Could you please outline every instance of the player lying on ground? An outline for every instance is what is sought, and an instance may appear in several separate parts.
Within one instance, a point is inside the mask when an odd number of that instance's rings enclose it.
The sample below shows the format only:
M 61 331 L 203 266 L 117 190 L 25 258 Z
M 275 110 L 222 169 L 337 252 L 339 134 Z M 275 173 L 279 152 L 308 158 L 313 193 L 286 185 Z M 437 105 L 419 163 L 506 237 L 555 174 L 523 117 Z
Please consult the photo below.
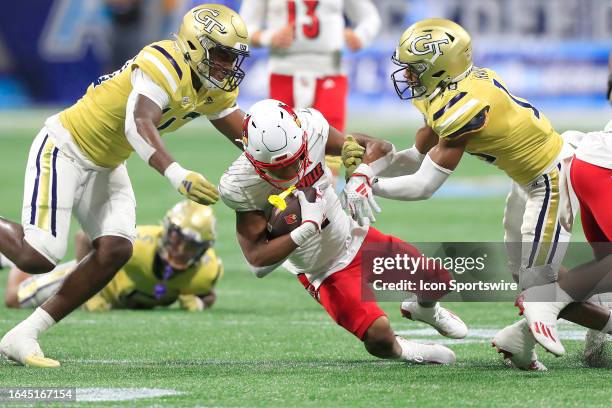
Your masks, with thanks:
M 212 307 L 216 299 L 214 287 L 223 274 L 223 265 L 213 248 L 216 237 L 215 228 L 216 221 L 212 208 L 186 200 L 177 204 L 166 213 L 162 225 L 148 225 L 138 226 L 132 257 L 106 286 L 83 305 L 84 309 L 90 311 L 104 311 L 112 309 L 148 309 L 158 306 L 169 306 L 178 300 L 181 308 L 188 311 L 200 311 Z M 46 274 L 30 275 L 14 267 L 9 274 L 5 297 L 6 306 L 13 308 L 25 308 L 38 307 L 56 292 L 78 262 L 91 251 L 91 241 L 81 231 L 76 238 L 76 260 L 60 265 Z
M 170 155 L 160 137 L 161 133 L 174 131 L 196 117 L 204 115 L 231 141 L 240 138 L 243 113 L 236 106 L 237 88 L 244 75 L 240 65 L 248 53 L 248 34 L 239 15 L 226 7 L 215 4 L 198 6 L 187 13 L 174 40 L 160 41 L 147 46 L 121 69 L 94 82 L 75 105 L 48 119 L 32 145 L 27 164 L 21 225 L 0 218 L 0 252 L 13 261 L 20 269 L 29 273 L 44 273 L 52 270 L 65 255 L 72 212 L 92 242 L 92 250 L 65 280 L 59 290 L 29 317 L 6 334 L 0 342 L 0 354 L 22 364 L 41 366 L 59 366 L 59 362 L 44 357 L 37 337 L 101 290 L 132 255 L 132 242 L 135 236 L 135 199 L 124 162 L 134 151 L 153 168 L 168 178 L 173 187 L 189 199 L 210 205 L 218 200 L 217 189 L 199 173 L 183 169 Z
M 564 139 L 576 147 L 574 156 L 567 158 L 561 186 L 567 193 L 570 199 L 562 200 L 560 222 L 568 228 L 572 227 L 574 215 L 579 206 L 585 236 L 593 249 L 595 260 L 575 268 L 567 274 L 560 275 L 558 282 L 528 289 L 518 301 L 536 339 L 543 344 L 549 341 L 546 330 L 540 330 L 542 324 L 556 332 L 556 324 L 560 311 L 574 301 L 588 299 L 602 299 L 603 306 L 610 305 L 605 300 L 612 290 L 612 214 L 609 207 L 612 200 L 612 190 L 609 186 L 612 175 L 612 122 L 608 122 L 603 131 L 586 133 L 575 131 L 568 131 L 563 134 Z M 607 333 L 612 333 L 612 312 L 606 326 L 599 331 L 589 330 L 585 347 L 585 358 L 595 364 Z M 540 304 L 539 300 L 555 297 L 557 301 Z M 554 341 L 560 342 L 558 335 Z
M 345 189 L 347 206 L 357 219 L 370 218 L 377 207 L 371 198 L 365 199 L 371 192 L 378 196 L 400 200 L 420 200 L 429 198 L 448 179 L 466 151 L 503 170 L 514 181 L 506 202 L 504 225 L 511 272 L 523 288 L 555 282 L 570 234 L 557 220 L 560 196 L 559 179 L 562 158 L 571 155 L 572 149 L 566 145 L 545 116 L 528 102 L 511 94 L 504 83 L 493 70 L 473 66 L 470 36 L 462 27 L 452 21 L 441 19 L 426 19 L 412 25 L 403 34 L 393 57 L 394 63 L 400 67 L 392 76 L 397 93 L 401 99 L 410 99 L 425 118 L 426 125 L 417 132 L 417 145 L 411 149 L 389 155 L 388 166 L 358 165 L 359 148 L 352 150 L 354 158 L 345 156 L 345 166 L 355 170 Z M 513 362 L 520 367 L 538 369 L 536 352 L 520 357 L 515 355 L 525 348 L 535 350 L 535 343 L 526 321 L 522 320 L 497 336 L 495 341 L 500 350 L 514 355 Z M 609 318 L 609 310 L 591 305 L 574 304 L 560 315 L 564 318 L 596 330 L 605 327 Z M 550 351 L 560 353 L 552 342 L 545 346 Z
M 236 223 L 238 242 L 249 265 L 257 277 L 263 277 L 282 265 L 295 274 L 303 285 L 337 323 L 363 341 L 368 353 L 381 358 L 393 358 L 411 362 L 449 364 L 455 361 L 454 352 L 442 346 L 417 343 L 396 337 L 385 314 L 374 301 L 364 301 L 362 297 L 361 265 L 364 245 L 395 243 L 414 254 L 416 249 L 394 237 L 386 235 L 373 228 L 358 225 L 342 209 L 337 196 L 330 186 L 330 171 L 325 165 L 325 153 L 340 155 L 345 136 L 329 125 L 320 113 L 312 108 L 295 111 L 284 103 L 274 100 L 265 100 L 254 104 L 245 119 L 243 129 L 244 152 L 221 177 L 219 189 L 223 201 L 236 212 Z M 301 224 L 287 234 L 269 240 L 267 225 L 271 210 L 266 198 L 293 185 L 303 188 L 311 186 L 318 189 L 318 197 L 314 203 L 309 202 L 302 191 L 297 192 L 301 214 Z M 467 327 L 459 318 L 436 303 L 420 305 L 414 301 L 413 314 L 449 337 L 462 339 L 467 333 Z M 361 135 L 354 135 L 365 147 L 364 162 L 376 160 L 392 149 L 391 144 Z M 448 280 L 448 271 L 422 271 L 426 280 Z M 275 234 L 275 227 L 272 223 L 270 234 Z

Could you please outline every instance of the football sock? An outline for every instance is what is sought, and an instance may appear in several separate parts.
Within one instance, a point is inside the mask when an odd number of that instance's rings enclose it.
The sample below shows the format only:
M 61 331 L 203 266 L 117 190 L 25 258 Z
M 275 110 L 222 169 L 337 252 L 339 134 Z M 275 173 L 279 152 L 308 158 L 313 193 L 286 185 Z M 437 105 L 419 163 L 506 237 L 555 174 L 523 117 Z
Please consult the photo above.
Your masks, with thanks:
M 18 325 L 23 329 L 29 331 L 36 338 L 39 334 L 44 332 L 57 322 L 43 309 L 39 306 L 29 317 Z

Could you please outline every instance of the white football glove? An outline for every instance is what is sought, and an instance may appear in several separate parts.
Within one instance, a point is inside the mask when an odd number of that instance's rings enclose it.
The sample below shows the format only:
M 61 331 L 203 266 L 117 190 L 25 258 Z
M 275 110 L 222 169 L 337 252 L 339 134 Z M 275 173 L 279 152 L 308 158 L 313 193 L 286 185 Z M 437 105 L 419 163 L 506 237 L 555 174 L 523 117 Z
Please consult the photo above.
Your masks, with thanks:
M 321 191 L 317 188 L 317 194 L 315 202 L 309 202 L 302 191 L 297 190 L 292 193 L 298 198 L 300 204 L 302 223 L 299 227 L 293 230 L 290 234 L 292 239 L 296 244 L 298 246 L 302 246 L 320 233 L 323 222 L 325 218 L 325 211 L 327 203 Z
M 366 164 L 360 164 L 355 170 L 349 179 L 345 187 L 340 196 L 342 206 L 349 211 L 350 215 L 361 225 L 368 225 L 376 221 L 374 213 L 382 211 L 374 199 L 371 186 L 371 181 L 374 175 L 372 169 Z
M 326 200 L 324 200 L 322 192 L 318 188 L 315 202 L 310 202 L 302 191 L 298 190 L 294 192 L 298 199 L 300 204 L 302 224 L 306 222 L 310 222 L 314 223 L 319 231 L 321 230 L 321 226 L 325 217 L 324 213 L 326 205 Z

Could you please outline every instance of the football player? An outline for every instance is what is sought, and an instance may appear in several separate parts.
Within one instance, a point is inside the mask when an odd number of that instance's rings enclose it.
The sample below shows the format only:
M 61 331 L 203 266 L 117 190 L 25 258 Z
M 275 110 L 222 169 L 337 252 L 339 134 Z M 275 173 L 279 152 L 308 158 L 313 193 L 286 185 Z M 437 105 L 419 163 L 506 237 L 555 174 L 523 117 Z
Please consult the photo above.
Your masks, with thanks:
M 374 301 L 363 301 L 361 275 L 363 246 L 376 244 L 385 245 L 393 244 L 414 254 L 419 252 L 415 248 L 394 237 L 386 235 L 375 229 L 359 225 L 342 210 L 338 197 L 330 185 L 331 174 L 324 161 L 325 153 L 340 155 L 345 136 L 329 125 L 320 112 L 313 109 L 294 110 L 284 103 L 274 100 L 263 100 L 252 106 L 244 121 L 243 134 L 244 152 L 221 177 L 219 189 L 223 201 L 236 212 L 236 230 L 239 244 L 250 267 L 257 277 L 263 277 L 282 265 L 295 274 L 303 285 L 337 323 L 363 341 L 368 352 L 377 357 L 398 359 L 411 362 L 449 364 L 455 361 L 454 353 L 443 346 L 417 343 L 396 337 L 385 314 Z M 314 203 L 309 202 L 300 190 L 297 194 L 301 209 L 301 224 L 289 233 L 272 239 L 267 239 L 267 220 L 272 212 L 267 197 L 294 185 L 317 188 L 319 197 Z M 423 320 L 448 337 L 461 338 L 466 336 L 467 328 L 460 318 L 435 303 L 419 305 L 415 310 Z M 393 148 L 389 143 L 370 138 L 364 135 L 354 135 L 365 147 L 364 162 L 375 161 Z M 423 270 L 424 279 L 438 281 L 448 279 L 447 270 Z
M 138 226 L 132 257 L 106 286 L 84 304 L 84 309 L 90 311 L 105 311 L 111 309 L 148 309 L 158 306 L 169 306 L 178 300 L 181 308 L 188 311 L 200 311 L 212 307 L 216 299 L 214 287 L 223 274 L 223 265 L 213 248 L 216 237 L 215 226 L 216 220 L 211 207 L 200 205 L 192 201 L 182 201 L 168 211 L 161 225 L 146 225 Z M 6 293 L 5 302 L 8 307 L 19 308 L 38 307 L 58 290 L 64 280 L 72 271 L 81 258 L 91 252 L 91 242 L 85 234 L 79 233 L 76 238 L 77 259 L 61 265 L 49 273 L 37 275 L 30 275 L 15 268 L 10 271 Z
M 49 118 L 32 144 L 27 165 L 21 225 L 0 218 L 0 251 L 15 263 L 18 268 L 29 273 L 41 273 L 51 271 L 65 254 L 71 214 L 75 215 L 84 231 L 92 241 L 92 250 L 65 279 L 60 289 L 29 317 L 6 334 L 0 342 L 0 353 L 20 364 L 57 367 L 59 362 L 45 357 L 38 343 L 38 336 L 102 289 L 131 257 L 135 228 L 135 199 L 124 162 L 134 150 L 148 164 L 169 180 L 174 189 L 188 198 L 202 204 L 212 204 L 219 199 L 216 187 L 197 172 L 185 169 L 176 162 L 164 146 L 160 135 L 177 129 L 198 116 L 206 116 L 217 129 L 232 141 L 240 137 L 243 113 L 236 105 L 239 84 L 245 75 L 240 66 L 249 52 L 247 30 L 239 15 L 224 5 L 206 4 L 188 10 L 174 39 L 157 42 L 147 46 L 118 71 L 101 77 L 89 86 L 84 96 L 71 107 Z
M 572 226 L 575 213 L 579 206 L 584 233 L 593 250 L 595 260 L 580 266 L 559 277 L 558 286 L 571 297 L 568 302 L 574 299 L 579 300 L 593 296 L 589 300 L 608 308 L 612 303 L 608 302 L 612 288 L 612 248 L 609 243 L 612 242 L 612 218 L 609 211 L 612 189 L 604 188 L 612 176 L 612 122 L 608 122 L 603 131 L 586 133 L 571 130 L 563 133 L 562 137 L 575 147 L 575 155 L 564 160 L 567 164 L 561 178 L 561 189 L 566 192 L 567 199 L 561 201 L 560 222 L 569 230 Z M 589 364 L 597 365 L 607 333 L 612 333 L 612 312 L 607 323 L 601 330 L 588 329 L 585 345 L 585 359 Z M 522 302 L 527 320 L 535 324 L 543 319 L 547 322 L 556 322 L 559 312 L 559 306 L 546 304 L 544 313 L 542 305 L 534 310 L 533 303 Z M 537 290 L 555 290 L 554 284 L 550 284 Z M 528 296 L 536 296 L 528 292 L 536 290 L 534 287 L 525 292 L 524 300 L 528 300 Z M 533 333 L 539 343 L 543 333 L 537 331 Z
M 560 160 L 571 154 L 571 148 L 565 146 L 562 139 L 542 112 L 525 100 L 512 94 L 502 79 L 492 70 L 473 66 L 470 35 L 459 25 L 447 19 L 425 19 L 410 26 L 402 35 L 392 60 L 399 68 L 391 75 L 396 91 L 400 99 L 411 100 L 424 117 L 426 125 L 417 132 L 417 145 L 388 158 L 389 167 L 376 168 L 359 162 L 360 150 L 356 149 L 354 157 L 344 163 L 354 171 L 345 188 L 347 206 L 356 218 L 372 218 L 372 212 L 377 209 L 368 194 L 399 200 L 422 200 L 428 198 L 448 179 L 466 151 L 504 171 L 514 181 L 507 199 L 504 220 L 505 235 L 511 272 L 524 288 L 556 281 L 559 268 L 570 233 L 558 221 Z M 495 341 L 500 350 L 512 354 L 524 349 L 534 350 L 535 344 L 526 321 L 522 320 L 496 336 Z M 562 315 L 566 319 L 585 324 L 592 328 L 600 329 L 608 323 L 608 311 L 599 307 L 593 321 L 586 317 L 593 310 L 576 303 Z M 535 352 L 514 359 L 515 364 L 522 368 L 539 369 Z M 551 338 L 558 338 L 556 333 L 552 333 L 545 346 L 550 351 L 559 352 Z
M 269 71 L 269 97 L 283 102 L 295 108 L 314 108 L 321 112 L 331 125 L 343 133 L 345 128 L 348 90 L 348 80 L 342 65 L 342 50 L 344 46 L 355 52 L 367 46 L 373 41 L 381 26 L 379 13 L 371 0 L 243 0 L 240 11 L 250 33 L 251 45 L 255 47 L 266 47 L 270 49 Z M 337 175 L 342 164 L 338 157 L 327 156 L 327 163 Z M 345 14 L 354 25 L 354 29 L 346 26 Z

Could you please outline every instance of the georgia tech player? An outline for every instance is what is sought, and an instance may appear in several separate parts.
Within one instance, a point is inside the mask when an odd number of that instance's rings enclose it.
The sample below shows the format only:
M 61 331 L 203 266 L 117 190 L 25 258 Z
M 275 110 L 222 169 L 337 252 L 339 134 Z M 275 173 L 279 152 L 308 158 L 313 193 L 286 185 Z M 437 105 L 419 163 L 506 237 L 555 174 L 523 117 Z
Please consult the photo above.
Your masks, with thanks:
M 300 282 L 326 310 L 332 319 L 363 342 L 367 351 L 374 356 L 419 363 L 452 364 L 455 360 L 454 352 L 442 346 L 416 343 L 395 336 L 386 315 L 374 301 L 364 301 L 362 297 L 362 265 L 364 246 L 394 244 L 396 249 L 404 248 L 414 255 L 418 250 L 395 237 L 386 235 L 372 227 L 359 225 L 342 210 L 338 197 L 330 185 L 331 173 L 325 162 L 325 154 L 340 154 L 346 136 L 329 125 L 320 112 L 313 109 L 294 110 L 284 103 L 274 100 L 263 100 L 252 106 L 244 122 L 244 152 L 222 176 L 219 187 L 222 199 L 236 213 L 236 231 L 239 244 L 248 264 L 257 277 L 263 277 L 282 265 L 298 277 Z M 271 239 L 267 238 L 267 220 L 271 212 L 267 197 L 293 185 L 318 189 L 319 196 L 315 203 L 308 202 L 302 191 L 298 191 L 302 223 L 290 233 Z M 419 306 L 420 318 L 448 337 L 461 338 L 467 335 L 467 327 L 459 318 L 434 301 L 432 305 Z M 365 146 L 364 161 L 374 161 L 387 154 L 392 148 L 391 144 L 361 135 L 353 135 Z M 448 271 L 424 268 L 419 270 L 424 280 L 440 282 L 449 278 Z
M 214 287 L 223 274 L 223 265 L 213 248 L 216 237 L 215 226 L 216 221 L 212 208 L 189 201 L 182 201 L 169 210 L 164 217 L 162 225 L 150 225 L 136 226 L 137 233 L 131 258 L 105 287 L 83 305 L 86 311 L 105 311 L 111 309 L 148 309 L 158 306 L 168 306 L 178 300 L 181 308 L 188 311 L 200 311 L 212 307 L 216 299 Z M 60 265 L 47 274 L 31 275 L 14 268 L 10 271 L 5 299 L 8 307 L 27 308 L 40 306 L 55 292 L 81 259 L 91 251 L 91 242 L 84 233 L 79 233 L 76 238 L 77 260 Z
M 411 100 L 424 117 L 426 125 L 417 132 L 416 147 L 391 155 L 377 167 L 361 164 L 357 167 L 360 150 L 354 150 L 354 158 L 344 160 L 354 171 L 344 191 L 348 208 L 358 218 L 372 218 L 371 194 L 398 200 L 420 200 L 429 198 L 446 180 L 459 163 L 465 151 L 501 169 L 514 181 L 507 199 L 504 219 L 505 239 L 508 246 L 511 271 L 524 287 L 544 284 L 556 280 L 559 266 L 565 252 L 563 243 L 569 241 L 570 233 L 561 226 L 558 219 L 560 159 L 571 152 L 566 150 L 562 139 L 542 112 L 523 99 L 512 95 L 501 78 L 492 69 L 473 67 L 470 35 L 460 26 L 446 19 L 426 19 L 413 24 L 402 34 L 392 62 L 401 67 L 391 75 L 399 98 Z M 498 348 L 511 353 L 517 349 L 530 351 L 514 361 L 522 368 L 537 369 L 534 340 L 525 321 L 521 320 L 495 339 Z M 576 322 L 585 322 L 579 304 L 563 317 Z M 602 308 L 594 328 L 604 327 L 609 313 Z
M 39 335 L 103 288 L 130 258 L 135 231 L 135 199 L 124 162 L 134 151 L 153 168 L 167 177 L 174 188 L 189 199 L 206 205 L 218 201 L 217 189 L 199 173 L 182 168 L 166 150 L 159 134 L 174 131 L 197 116 L 205 115 L 220 132 L 232 141 L 240 137 L 243 112 L 236 107 L 237 88 L 244 75 L 241 65 L 248 52 L 248 33 L 239 15 L 223 5 L 206 4 L 188 10 L 174 39 L 152 43 L 116 72 L 98 78 L 76 104 L 49 119 L 32 144 L 26 170 L 22 225 L 0 219 L 0 251 L 26 272 L 39 273 L 50 271 L 65 254 L 71 214 L 75 214 L 83 230 L 92 240 L 93 249 L 66 279 L 59 291 L 24 321 L 6 334 L 0 342 L 0 353 L 22 364 L 38 366 L 59 366 L 58 362 L 44 357 L 37 340 Z

